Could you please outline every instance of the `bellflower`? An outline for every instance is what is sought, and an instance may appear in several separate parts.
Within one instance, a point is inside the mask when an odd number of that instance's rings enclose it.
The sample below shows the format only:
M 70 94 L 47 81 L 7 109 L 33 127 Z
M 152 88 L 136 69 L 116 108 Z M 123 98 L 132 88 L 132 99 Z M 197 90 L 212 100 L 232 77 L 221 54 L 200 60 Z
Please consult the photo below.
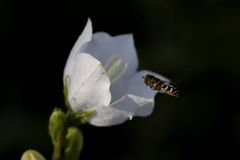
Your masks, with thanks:
M 79 37 L 71 51 L 64 70 L 64 86 L 67 87 L 68 93 L 66 97 L 69 105 L 74 112 L 94 111 L 94 113 L 89 117 L 88 122 L 93 125 L 98 126 L 108 126 L 120 124 L 136 116 L 146 117 L 152 113 L 154 106 L 154 97 L 157 92 L 152 90 L 144 84 L 144 80 L 142 77 L 148 74 L 151 74 L 167 81 L 167 79 L 155 73 L 145 70 L 137 72 L 138 64 L 137 56 L 132 34 L 125 34 L 112 37 L 108 33 L 102 32 L 92 33 L 92 24 L 90 18 L 88 21 L 82 33 Z

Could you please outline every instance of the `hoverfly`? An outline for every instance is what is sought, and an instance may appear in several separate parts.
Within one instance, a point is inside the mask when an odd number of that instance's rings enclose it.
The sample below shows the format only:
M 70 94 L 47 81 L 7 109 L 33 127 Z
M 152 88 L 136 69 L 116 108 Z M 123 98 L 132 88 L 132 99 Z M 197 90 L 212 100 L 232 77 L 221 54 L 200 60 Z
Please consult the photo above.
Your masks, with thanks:
M 176 88 L 169 84 L 169 83 L 162 80 L 150 74 L 147 74 L 144 78 L 143 76 L 145 84 L 148 86 L 153 90 L 155 90 L 161 92 L 161 93 L 176 97 L 180 96 L 179 95 L 179 94 Z

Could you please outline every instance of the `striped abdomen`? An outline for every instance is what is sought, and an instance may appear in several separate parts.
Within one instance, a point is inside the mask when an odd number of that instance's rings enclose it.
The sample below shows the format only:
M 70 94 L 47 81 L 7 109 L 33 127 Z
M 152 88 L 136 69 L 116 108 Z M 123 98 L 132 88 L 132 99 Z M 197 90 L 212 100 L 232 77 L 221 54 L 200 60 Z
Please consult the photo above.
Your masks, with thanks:
M 162 93 L 170 95 L 176 97 L 178 97 L 179 94 L 176 88 L 169 84 L 152 75 L 149 74 L 144 77 L 143 76 L 145 84 L 151 88 L 152 90 L 156 90 Z
M 171 85 L 164 83 L 159 87 L 161 89 L 159 91 L 166 94 L 176 97 L 180 96 L 179 95 L 179 94 L 176 88 Z

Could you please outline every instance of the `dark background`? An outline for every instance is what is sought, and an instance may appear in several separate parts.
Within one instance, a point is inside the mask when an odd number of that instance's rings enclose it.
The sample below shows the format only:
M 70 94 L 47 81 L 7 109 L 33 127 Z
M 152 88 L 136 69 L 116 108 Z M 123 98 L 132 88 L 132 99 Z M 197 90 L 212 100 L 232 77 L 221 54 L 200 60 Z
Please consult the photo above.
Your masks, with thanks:
M 49 116 L 54 107 L 63 107 L 64 102 L 62 92 L 62 75 L 65 63 L 71 48 L 84 27 L 88 17 L 92 18 L 94 31 L 105 31 L 113 35 L 133 32 L 140 62 L 140 69 L 149 69 L 169 77 L 174 81 L 181 94 L 180 99 L 158 94 L 156 98 L 156 105 L 153 114 L 146 118 L 135 118 L 122 125 L 106 128 L 99 128 L 87 125 L 82 128 L 85 139 L 85 143 L 80 159 L 130 160 L 135 159 L 150 160 L 195 160 L 210 159 L 233 160 L 240 159 L 240 111 L 239 107 L 240 85 L 240 49 L 239 45 L 240 31 L 240 6 L 237 1 L 225 0 L 204 0 L 200 1 L 182 0 L 164 0 L 88 1 L 75 0 L 61 1 L 26 1 L 0 0 L 0 36 L 1 74 L 0 141 L 0 159 L 19 159 L 22 153 L 27 149 L 32 148 L 42 152 L 49 160 L 52 148 L 47 128 Z

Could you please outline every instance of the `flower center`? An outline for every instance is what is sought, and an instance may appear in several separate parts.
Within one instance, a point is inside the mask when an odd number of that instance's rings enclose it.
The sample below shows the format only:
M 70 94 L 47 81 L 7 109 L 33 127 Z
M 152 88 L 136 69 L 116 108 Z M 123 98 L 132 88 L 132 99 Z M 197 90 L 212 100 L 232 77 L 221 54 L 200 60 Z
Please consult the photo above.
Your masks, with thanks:
M 112 84 L 116 82 L 123 76 L 126 71 L 127 67 L 128 69 L 128 64 L 124 63 L 122 59 L 116 56 L 118 55 L 114 54 L 107 60 L 107 61 L 104 65 L 104 67 L 107 73 L 110 78 Z

